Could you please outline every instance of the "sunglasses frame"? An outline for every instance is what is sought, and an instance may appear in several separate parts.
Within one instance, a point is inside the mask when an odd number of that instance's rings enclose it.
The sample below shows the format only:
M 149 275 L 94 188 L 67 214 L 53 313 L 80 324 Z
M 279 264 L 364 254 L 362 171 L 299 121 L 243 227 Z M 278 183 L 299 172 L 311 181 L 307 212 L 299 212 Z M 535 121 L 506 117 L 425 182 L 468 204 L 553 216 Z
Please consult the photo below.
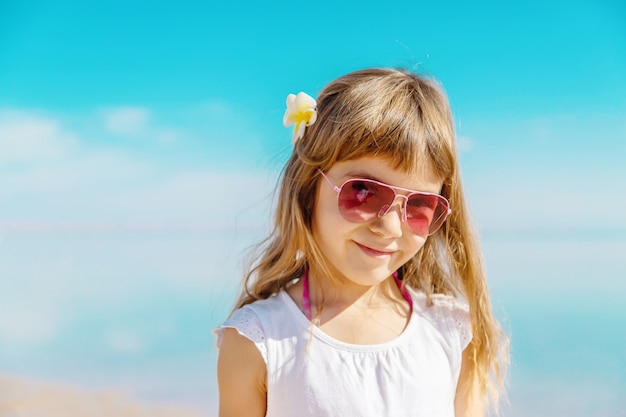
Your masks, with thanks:
M 364 178 L 350 178 L 343 182 L 340 186 L 336 186 L 324 172 L 318 168 L 320 173 L 337 194 L 338 202 L 338 207 L 341 211 L 339 204 L 339 198 L 344 186 L 349 183 L 355 181 L 362 181 L 375 184 L 392 190 L 394 194 L 393 200 L 385 209 L 384 205 L 376 216 L 381 217 L 387 214 L 399 196 L 404 199 L 402 206 L 402 221 L 406 223 L 411 231 L 417 235 L 420 235 L 410 225 L 407 220 L 407 205 L 410 198 L 415 195 L 424 196 L 435 197 L 443 204 L 446 209 L 438 219 L 432 219 L 437 221 L 443 217 L 436 229 L 430 231 L 430 224 L 434 223 L 431 219 L 429 226 L 429 233 L 424 236 L 429 236 L 437 232 L 447 218 L 452 212 L 449 202 L 445 197 L 439 194 L 417 191 L 400 187 L 393 186 L 376 180 Z M 408 193 L 409 194 L 398 194 L 395 190 Z M 354 220 L 345 219 L 352 222 Z M 345 216 L 342 212 L 342 216 L 345 218 Z M 369 221 L 365 219 L 363 222 Z

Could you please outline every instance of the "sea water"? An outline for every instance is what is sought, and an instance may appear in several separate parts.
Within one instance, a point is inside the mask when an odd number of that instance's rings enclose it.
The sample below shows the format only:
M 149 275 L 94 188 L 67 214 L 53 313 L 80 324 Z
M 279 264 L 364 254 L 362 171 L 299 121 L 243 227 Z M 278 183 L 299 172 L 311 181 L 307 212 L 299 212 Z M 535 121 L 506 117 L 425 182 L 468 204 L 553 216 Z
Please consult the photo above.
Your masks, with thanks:
M 34 379 L 75 384 L 80 386 L 121 390 L 141 400 L 189 405 L 211 416 L 217 413 L 217 389 L 215 379 L 216 350 L 211 330 L 229 314 L 240 282 L 247 247 L 260 238 L 258 233 L 213 231 L 195 232 L 87 233 L 7 234 L 0 238 L 0 372 Z M 626 238 L 622 236 L 520 236 L 515 233 L 482 237 L 494 311 L 511 337 L 512 360 L 508 382 L 510 403 L 504 407 L 504 415 L 511 417 L 600 416 L 624 416 L 626 408 L 626 264 Z

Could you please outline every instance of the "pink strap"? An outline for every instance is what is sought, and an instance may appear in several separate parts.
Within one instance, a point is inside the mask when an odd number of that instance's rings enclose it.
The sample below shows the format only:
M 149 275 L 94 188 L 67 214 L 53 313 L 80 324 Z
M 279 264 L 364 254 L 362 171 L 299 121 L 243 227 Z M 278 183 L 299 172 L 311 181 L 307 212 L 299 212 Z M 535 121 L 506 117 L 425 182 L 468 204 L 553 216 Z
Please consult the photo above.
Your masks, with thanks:
M 407 288 L 402 285 L 402 282 L 398 277 L 397 271 L 393 273 L 393 275 L 394 279 L 403 296 L 408 303 L 412 311 L 413 307 L 413 301 L 407 289 Z
M 304 313 L 307 319 L 311 320 L 311 306 L 309 290 L 308 271 L 308 267 L 304 272 L 302 279 L 303 280 L 302 299 Z M 398 277 L 397 272 L 394 272 L 393 275 L 395 281 L 403 296 L 408 303 L 412 311 L 413 308 L 413 302 L 411 297 L 407 289 L 402 285 L 402 281 Z

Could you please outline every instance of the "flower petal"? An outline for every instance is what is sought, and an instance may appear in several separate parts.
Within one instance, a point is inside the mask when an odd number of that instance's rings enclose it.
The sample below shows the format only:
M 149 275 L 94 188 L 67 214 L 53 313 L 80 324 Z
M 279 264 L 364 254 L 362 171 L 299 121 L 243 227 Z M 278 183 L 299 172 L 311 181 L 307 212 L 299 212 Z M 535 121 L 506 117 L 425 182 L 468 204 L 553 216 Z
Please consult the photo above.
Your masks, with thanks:
M 316 106 L 316 100 L 307 94 L 303 92 L 299 92 L 295 99 L 296 108 L 301 111 L 302 110 L 310 108 L 315 108 Z
M 305 129 L 306 127 L 306 123 L 302 122 L 298 122 L 295 127 L 294 130 L 292 139 L 292 143 L 295 144 L 298 140 L 304 136 Z
M 296 122 L 294 119 L 294 114 L 289 112 L 289 110 L 287 110 L 284 115 L 283 119 L 283 123 L 284 127 L 288 127 L 292 125 Z
M 295 123 L 294 116 L 296 112 L 295 110 L 296 106 L 296 95 L 292 94 L 289 94 L 286 99 L 286 104 L 287 108 L 284 114 L 283 123 L 284 127 L 288 127 Z
M 286 99 L 286 104 L 288 108 L 292 107 L 296 100 L 296 95 L 289 93 Z

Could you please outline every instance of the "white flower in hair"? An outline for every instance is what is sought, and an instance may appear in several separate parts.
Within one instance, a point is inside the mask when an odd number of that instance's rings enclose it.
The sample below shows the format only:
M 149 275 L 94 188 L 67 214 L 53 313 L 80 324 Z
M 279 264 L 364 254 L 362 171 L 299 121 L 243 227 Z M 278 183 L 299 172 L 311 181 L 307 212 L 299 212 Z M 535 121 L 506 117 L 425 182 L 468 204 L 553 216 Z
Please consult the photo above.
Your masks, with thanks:
M 301 92 L 296 95 L 292 94 L 288 94 L 286 101 L 287 108 L 284 115 L 283 122 L 284 126 L 288 127 L 295 124 L 292 141 L 295 144 L 304 134 L 306 126 L 309 126 L 316 122 L 317 117 L 316 100 L 304 92 Z

